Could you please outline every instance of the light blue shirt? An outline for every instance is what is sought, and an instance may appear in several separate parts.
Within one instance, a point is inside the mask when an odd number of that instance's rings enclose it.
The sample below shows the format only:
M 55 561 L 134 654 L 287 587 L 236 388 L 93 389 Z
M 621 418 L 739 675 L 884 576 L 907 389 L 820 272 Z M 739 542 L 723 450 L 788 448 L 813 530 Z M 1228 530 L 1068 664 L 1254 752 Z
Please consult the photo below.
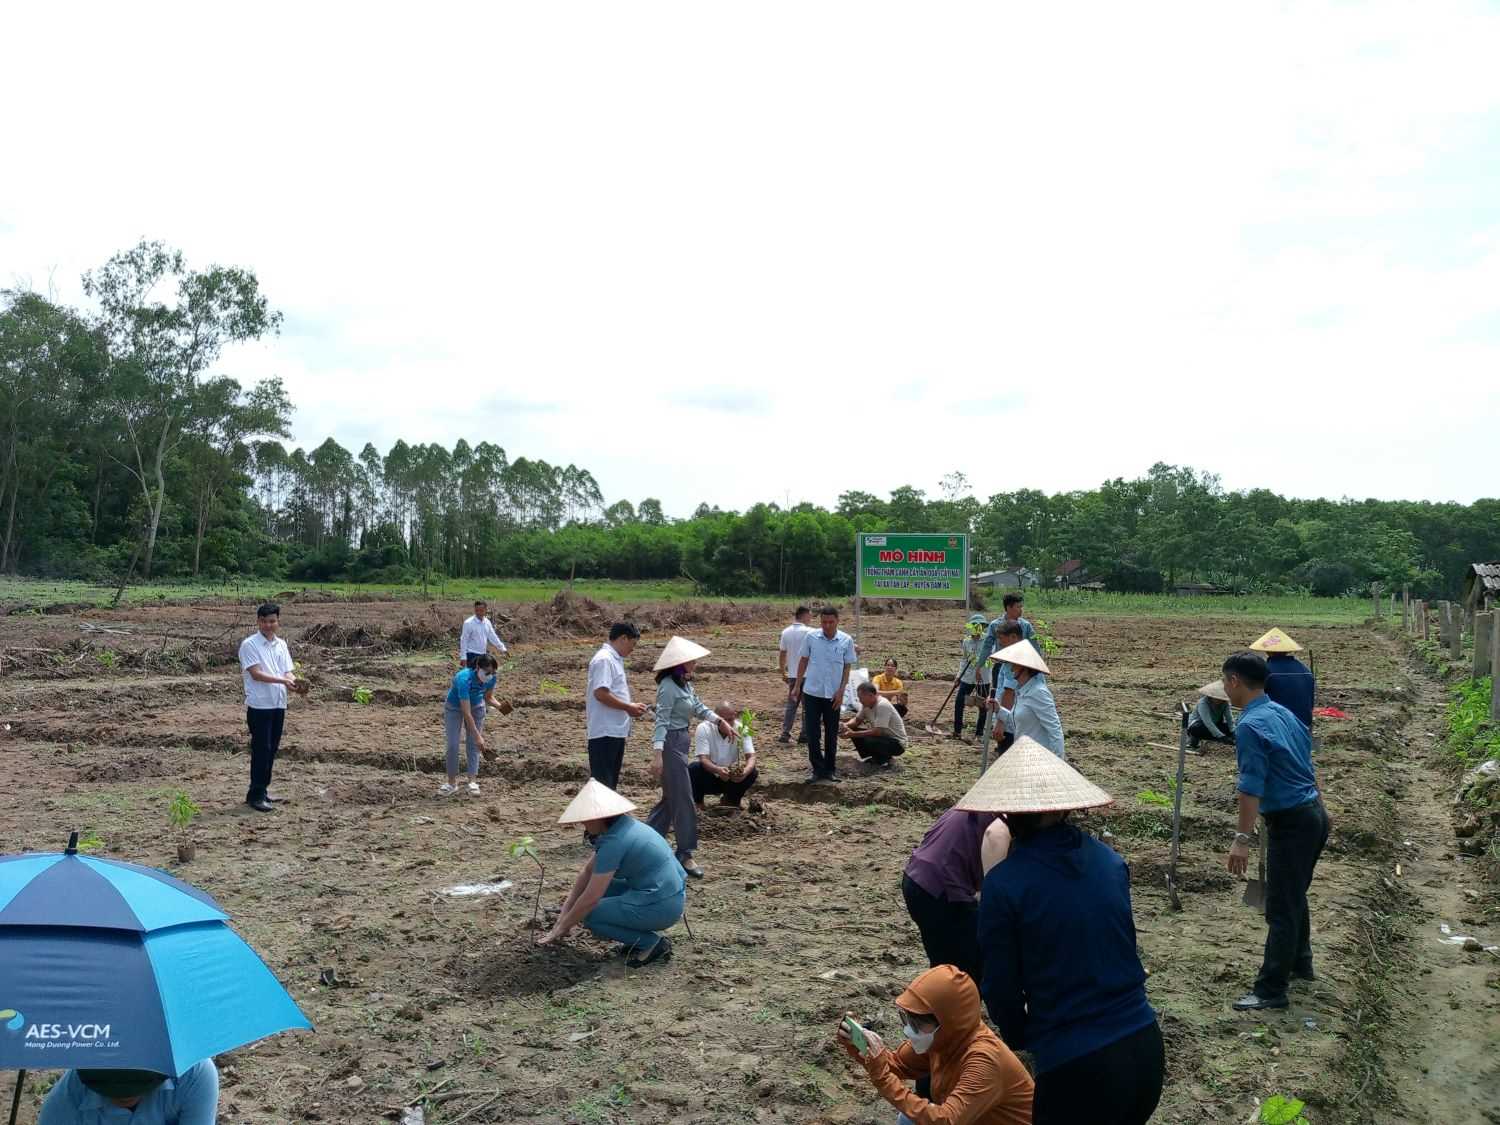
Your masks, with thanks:
M 841 630 L 837 630 L 833 638 L 828 637 L 819 629 L 807 635 L 803 642 L 802 657 L 808 661 L 801 688 L 804 694 L 821 699 L 838 700 L 845 668 L 854 665 L 857 659 L 853 639 Z
M 1062 759 L 1066 760 L 1063 729 L 1054 699 L 1043 676 L 1035 676 L 1017 688 L 1013 708 L 1000 707 L 995 713 L 1007 732 L 1012 734 L 1018 739 L 1024 736 L 1032 738 Z
M 473 708 L 477 708 L 485 702 L 486 693 L 495 687 L 496 677 L 484 679 L 476 669 L 465 668 L 459 671 L 453 679 L 446 697 L 446 702 L 450 707 L 458 708 L 463 698 L 467 698 Z
M 216 1125 L 219 1078 L 213 1059 L 207 1059 L 198 1063 L 177 1079 L 169 1079 L 149 1094 L 132 1110 L 116 1106 L 108 1099 L 88 1089 L 79 1078 L 76 1071 L 68 1071 L 47 1095 L 37 1119 L 37 1125 Z
M 687 729 L 694 718 L 717 721 L 717 714 L 699 699 L 689 682 L 684 688 L 669 676 L 662 679 L 657 688 L 655 724 L 653 732 L 653 748 L 662 749 L 668 732 Z

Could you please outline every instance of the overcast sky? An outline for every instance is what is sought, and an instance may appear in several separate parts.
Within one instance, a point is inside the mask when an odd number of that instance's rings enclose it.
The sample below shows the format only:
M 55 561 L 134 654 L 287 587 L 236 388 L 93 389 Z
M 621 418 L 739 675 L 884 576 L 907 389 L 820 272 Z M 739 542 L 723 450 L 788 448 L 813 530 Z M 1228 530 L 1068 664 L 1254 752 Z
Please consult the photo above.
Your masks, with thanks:
M 963 470 L 981 495 L 1028 486 L 1054 492 L 1141 474 L 1158 459 L 1219 472 L 1228 488 L 1264 486 L 1296 495 L 1472 500 L 1497 493 L 1500 385 L 1500 8 L 1493 3 L 1078 4 L 608 2 L 597 4 L 12 5 L 0 41 L 6 168 L 0 179 L 0 285 L 23 283 L 81 302 L 77 276 L 144 236 L 180 246 L 193 262 L 249 265 L 286 321 L 280 338 L 233 351 L 222 369 L 244 380 L 281 375 L 296 405 L 296 442 L 468 441 L 592 469 L 609 500 L 658 496 L 675 516 L 706 500 L 726 508 L 914 484 L 933 493 L 945 472 Z

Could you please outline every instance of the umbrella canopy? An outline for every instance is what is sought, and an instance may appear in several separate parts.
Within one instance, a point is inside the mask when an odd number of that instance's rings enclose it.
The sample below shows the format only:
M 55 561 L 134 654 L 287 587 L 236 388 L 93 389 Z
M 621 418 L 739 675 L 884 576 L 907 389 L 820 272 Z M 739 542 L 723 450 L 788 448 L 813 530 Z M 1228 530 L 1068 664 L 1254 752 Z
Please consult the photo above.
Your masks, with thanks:
M 129 1068 L 179 1076 L 200 1060 L 281 1031 L 312 1026 L 256 953 L 227 924 L 227 915 L 208 895 L 158 870 L 79 854 L 68 852 L 0 857 L 0 1069 Z

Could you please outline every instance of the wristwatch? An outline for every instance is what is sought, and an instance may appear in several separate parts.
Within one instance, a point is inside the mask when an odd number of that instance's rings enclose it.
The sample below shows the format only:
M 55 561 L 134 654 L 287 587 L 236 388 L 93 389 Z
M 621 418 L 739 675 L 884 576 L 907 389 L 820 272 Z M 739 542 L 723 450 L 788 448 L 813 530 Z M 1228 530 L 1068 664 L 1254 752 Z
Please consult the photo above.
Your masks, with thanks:
M 1235 834 L 1233 844 L 1245 843 L 1247 846 L 1256 843 L 1256 838 L 1249 834 L 1237 831 Z

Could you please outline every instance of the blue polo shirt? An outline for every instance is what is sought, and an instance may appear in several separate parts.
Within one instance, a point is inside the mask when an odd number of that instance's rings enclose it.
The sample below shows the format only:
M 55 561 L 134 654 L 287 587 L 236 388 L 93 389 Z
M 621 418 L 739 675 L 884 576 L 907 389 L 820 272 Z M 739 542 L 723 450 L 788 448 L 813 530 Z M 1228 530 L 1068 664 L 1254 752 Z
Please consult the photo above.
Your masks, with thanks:
M 114 1106 L 111 1101 L 88 1089 L 79 1078 L 76 1071 L 68 1071 L 48 1093 L 37 1119 L 38 1125 L 200 1125 L 214 1125 L 217 1119 L 219 1079 L 213 1059 L 200 1061 L 177 1079 L 169 1079 L 149 1094 L 132 1110 Z
M 487 691 L 494 687 L 497 677 L 491 677 L 487 680 L 481 677 L 477 669 L 464 668 L 455 675 L 446 698 L 447 704 L 456 708 L 460 706 L 460 702 L 466 695 L 473 709 L 483 703 Z
M 1315 680 L 1310 670 L 1290 654 L 1276 653 L 1267 656 L 1267 679 L 1265 685 L 1265 694 L 1273 701 L 1286 708 L 1311 730 L 1315 693 Z
M 851 637 L 839 629 L 831 639 L 819 628 L 804 638 L 801 656 L 808 661 L 802 685 L 804 694 L 820 699 L 837 700 L 845 667 L 856 663 L 855 647 Z
M 1311 755 L 1310 731 L 1289 710 L 1262 694 L 1250 702 L 1241 712 L 1235 733 L 1239 774 L 1237 789 L 1242 793 L 1260 798 L 1262 813 L 1272 813 L 1296 807 L 1319 797 Z

